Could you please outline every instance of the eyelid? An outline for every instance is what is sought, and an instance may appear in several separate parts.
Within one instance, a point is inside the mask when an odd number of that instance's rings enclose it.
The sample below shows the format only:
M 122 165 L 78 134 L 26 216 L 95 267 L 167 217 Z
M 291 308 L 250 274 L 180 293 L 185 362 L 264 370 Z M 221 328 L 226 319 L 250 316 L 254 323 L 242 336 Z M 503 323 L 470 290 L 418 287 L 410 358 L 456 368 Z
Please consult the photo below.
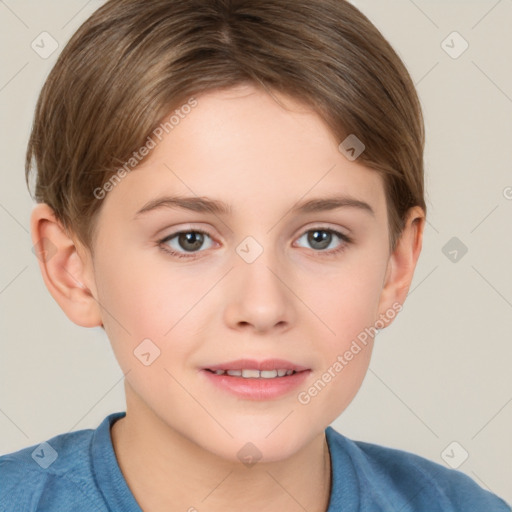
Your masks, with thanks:
M 344 236 L 349 237 L 350 229 L 342 227 L 337 225 L 333 225 L 327 222 L 321 223 L 323 222 L 317 222 L 310 226 L 309 224 L 306 228 L 301 228 L 300 232 L 299 232 L 301 236 L 306 233 L 313 230 L 321 230 L 337 232 Z
M 198 228 L 191 226 L 187 226 L 171 232 L 165 236 L 158 237 L 158 243 L 160 244 L 166 241 L 168 241 L 183 233 L 191 233 L 189 232 L 200 233 L 206 235 L 215 243 L 215 238 L 207 229 L 203 228 Z M 205 252 L 203 251 L 197 251 L 200 252 Z
M 207 228 L 194 226 L 193 224 L 186 224 L 182 227 L 176 228 L 165 228 L 158 231 L 160 232 L 155 236 L 160 240 L 170 238 L 183 233 L 193 232 L 197 232 L 207 234 L 210 238 L 214 238 L 213 234 Z M 167 232 L 168 231 L 170 232 L 166 235 L 160 235 L 159 233 L 163 233 Z

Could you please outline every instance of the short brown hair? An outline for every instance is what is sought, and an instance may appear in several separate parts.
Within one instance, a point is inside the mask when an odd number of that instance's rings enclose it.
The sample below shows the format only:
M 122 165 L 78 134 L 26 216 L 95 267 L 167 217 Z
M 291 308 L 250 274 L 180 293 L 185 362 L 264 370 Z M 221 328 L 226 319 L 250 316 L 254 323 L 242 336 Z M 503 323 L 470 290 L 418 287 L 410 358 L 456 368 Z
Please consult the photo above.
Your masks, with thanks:
M 403 229 L 407 211 L 418 204 L 425 212 L 423 155 L 424 147 L 424 126 L 420 103 L 412 80 L 402 61 L 375 26 L 354 6 L 343 0 L 109 0 L 86 20 L 64 48 L 43 87 L 37 104 L 32 131 L 27 150 L 25 174 L 27 186 L 34 159 L 37 169 L 35 200 L 51 205 L 58 219 L 92 251 L 94 226 L 102 203 L 92 191 L 103 186 L 146 140 L 170 111 L 201 93 L 248 83 L 286 94 L 310 105 L 327 124 L 340 142 L 352 134 L 365 143 L 365 149 L 359 158 L 361 163 L 381 173 L 386 195 L 391 247 L 392 251 Z

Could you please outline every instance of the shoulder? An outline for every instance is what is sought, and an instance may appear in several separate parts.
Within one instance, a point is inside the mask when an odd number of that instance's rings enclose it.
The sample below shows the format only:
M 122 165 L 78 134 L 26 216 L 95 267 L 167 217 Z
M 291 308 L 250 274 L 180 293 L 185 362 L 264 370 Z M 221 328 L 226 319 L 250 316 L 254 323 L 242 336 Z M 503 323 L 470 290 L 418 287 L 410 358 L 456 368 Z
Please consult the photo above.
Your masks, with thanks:
M 511 512 L 511 508 L 500 498 L 476 484 L 470 477 L 460 471 L 450 469 L 427 459 L 409 452 L 360 441 L 353 441 L 345 437 L 329 426 L 326 433 L 334 465 L 343 460 L 350 465 L 360 488 L 365 490 L 361 494 L 360 502 L 373 510 L 378 506 L 385 510 L 394 510 L 399 503 L 404 511 L 455 512 L 470 510 L 474 512 Z
M 25 512 L 43 510 L 62 511 L 83 506 L 92 511 L 104 510 L 95 490 L 94 477 L 91 456 L 91 445 L 95 430 L 85 429 L 55 436 L 41 443 L 32 445 L 17 451 L 0 456 L 0 512 L 16 510 Z

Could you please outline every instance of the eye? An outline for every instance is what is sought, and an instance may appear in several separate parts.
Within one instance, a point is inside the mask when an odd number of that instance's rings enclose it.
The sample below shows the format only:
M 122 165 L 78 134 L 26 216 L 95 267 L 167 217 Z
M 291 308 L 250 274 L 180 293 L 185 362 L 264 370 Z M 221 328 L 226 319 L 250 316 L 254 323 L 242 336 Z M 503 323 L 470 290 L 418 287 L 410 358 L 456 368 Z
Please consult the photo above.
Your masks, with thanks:
M 210 244 L 205 249 L 213 247 L 212 237 L 205 231 L 197 229 L 190 229 L 173 233 L 158 242 L 158 246 L 165 252 L 174 257 L 181 258 L 192 258 L 197 257 L 204 245 L 206 238 L 210 240 Z M 326 256 L 335 255 L 344 250 L 353 241 L 348 236 L 333 229 L 329 228 L 320 227 L 306 231 L 298 240 L 305 238 L 308 244 L 317 252 L 325 253 Z M 337 239 L 343 241 L 337 248 L 328 250 Z
M 210 236 L 207 232 L 200 230 L 190 230 L 186 231 L 181 231 L 172 234 L 159 241 L 159 245 L 164 251 L 169 253 L 174 256 L 181 258 L 193 257 L 203 245 L 206 237 L 211 240 Z
M 345 249 L 347 245 L 353 241 L 349 237 L 335 230 L 328 228 L 319 227 L 306 231 L 298 240 L 304 239 L 305 237 L 307 243 L 317 252 L 325 252 L 331 255 L 335 254 Z M 336 248 L 331 250 L 327 250 L 332 244 L 336 242 L 336 238 L 344 242 Z

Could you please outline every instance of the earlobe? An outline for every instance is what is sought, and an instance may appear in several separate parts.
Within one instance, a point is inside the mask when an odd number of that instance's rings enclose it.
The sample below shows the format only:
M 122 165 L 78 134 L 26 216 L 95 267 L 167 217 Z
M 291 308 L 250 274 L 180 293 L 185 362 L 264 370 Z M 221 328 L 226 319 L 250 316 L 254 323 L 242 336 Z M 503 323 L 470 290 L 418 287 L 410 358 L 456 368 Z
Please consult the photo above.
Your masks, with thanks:
M 35 206 L 32 212 L 30 221 L 33 250 L 38 259 L 42 277 L 50 293 L 71 321 L 80 326 L 89 327 L 102 326 L 100 307 L 93 294 L 94 290 L 94 280 L 87 261 L 83 261 L 78 252 L 75 244 L 56 217 L 51 207 L 43 202 Z
M 414 275 L 414 271 L 422 248 L 423 233 L 425 222 L 425 215 L 423 210 L 419 207 L 410 208 L 402 234 L 394 250 L 389 259 L 379 305 L 379 313 L 382 317 L 395 304 L 403 305 L 406 298 Z

